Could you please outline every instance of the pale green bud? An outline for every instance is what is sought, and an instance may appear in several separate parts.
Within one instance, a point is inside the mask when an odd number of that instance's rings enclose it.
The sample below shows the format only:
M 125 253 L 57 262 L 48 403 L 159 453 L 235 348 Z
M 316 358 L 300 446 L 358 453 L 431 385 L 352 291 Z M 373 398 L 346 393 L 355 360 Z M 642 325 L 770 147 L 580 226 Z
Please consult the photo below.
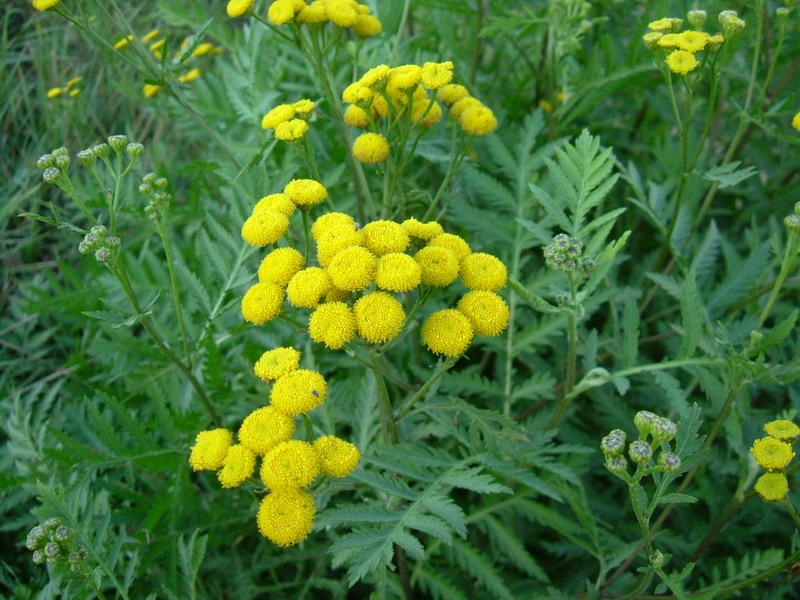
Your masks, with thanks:
M 797 202 L 794 206 L 794 212 L 796 215 L 800 216 L 800 202 Z
M 55 162 L 56 166 L 62 170 L 68 169 L 71 163 L 71 158 L 67 155 L 61 155 L 55 158 Z
M 608 470 L 612 473 L 620 475 L 627 471 L 627 460 L 622 456 L 615 457 L 610 457 L 606 460 L 605 465 Z
M 784 7 L 780 7 L 776 9 L 775 14 L 778 19 L 781 20 L 785 21 L 788 17 L 790 12 L 788 8 Z
M 121 241 L 119 237 L 115 236 L 106 236 L 105 241 L 106 245 L 111 249 L 117 249 L 121 246 Z
M 96 225 L 91 228 L 90 232 L 95 235 L 99 237 L 106 236 L 104 235 L 108 232 L 105 226 L 101 225 Z
M 108 157 L 110 153 L 110 146 L 104 142 L 93 147 L 93 150 L 98 158 L 103 159 Z
M 675 454 L 671 452 L 661 452 L 658 459 L 658 463 L 662 471 L 668 473 L 675 473 L 680 469 L 681 463 L 680 458 Z
M 60 147 L 52 151 L 51 154 L 56 158 L 60 156 L 64 156 L 69 154 L 68 150 L 64 147 Z
M 125 135 L 113 135 L 108 138 L 108 144 L 116 153 L 120 153 L 125 148 L 128 143 L 128 137 Z
M 109 250 L 104 247 L 100 247 L 95 253 L 95 259 L 102 263 L 106 263 L 111 257 L 111 254 Z
M 659 568 L 663 566 L 665 561 L 665 558 L 662 552 L 657 550 L 649 557 L 650 565 L 654 568 Z
M 152 185 L 155 183 L 157 177 L 156 174 L 151 172 L 152 173 L 148 173 L 143 177 L 143 181 L 145 184 Z
M 632 461 L 636 463 L 646 463 L 652 456 L 652 447 L 646 442 L 638 440 L 631 443 L 629 447 L 629 454 Z
M 625 438 L 613 434 L 613 432 L 602 439 L 600 447 L 604 454 L 612 457 L 621 455 L 624 451 L 625 443 Z
M 95 165 L 97 160 L 97 156 L 95 152 L 92 148 L 87 148 L 77 153 L 76 157 L 78 164 L 84 167 L 89 168 Z
M 784 220 L 785 224 L 789 230 L 795 232 L 800 231 L 800 215 L 796 214 L 788 215 Z
M 677 431 L 675 423 L 666 418 L 658 418 L 658 420 L 653 423 L 651 430 L 654 440 L 663 443 L 670 442 L 675 438 Z
M 133 158 L 138 158 L 142 154 L 144 150 L 144 146 L 140 143 L 129 143 L 126 147 L 126 152 Z
M 144 195 L 151 195 L 153 192 L 153 188 L 149 185 L 145 183 L 141 183 L 138 189 L 140 193 Z
M 52 167 L 55 163 L 55 159 L 52 154 L 44 154 L 38 159 L 36 163 L 37 167 L 43 170 Z
M 154 183 L 156 187 L 162 190 L 166 189 L 168 186 L 168 181 L 166 178 L 160 177 L 162 178 L 157 178 Z
M 33 554 L 33 562 L 37 564 L 41 564 L 45 562 L 46 558 L 46 556 L 42 550 L 36 550 Z
M 651 412 L 647 411 L 639 411 L 634 418 L 634 423 L 642 436 L 646 436 L 652 433 L 652 428 L 654 424 L 659 418 L 658 416 Z
M 42 177 L 44 182 L 49 183 L 56 183 L 61 176 L 61 172 L 56 168 L 52 167 L 44 170 Z
M 689 11 L 687 16 L 690 24 L 696 29 L 702 28 L 707 19 L 707 12 L 704 10 L 694 9 Z

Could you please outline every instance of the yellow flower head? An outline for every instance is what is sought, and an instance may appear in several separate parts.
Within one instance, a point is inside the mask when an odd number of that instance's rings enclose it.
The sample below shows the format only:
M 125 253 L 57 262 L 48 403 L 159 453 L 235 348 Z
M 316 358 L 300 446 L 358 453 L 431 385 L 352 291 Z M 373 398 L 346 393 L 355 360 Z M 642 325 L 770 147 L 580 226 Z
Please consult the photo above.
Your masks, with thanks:
M 364 14 L 360 14 L 353 25 L 353 29 L 358 36 L 365 37 L 371 37 L 379 35 L 383 30 L 381 21 L 372 15 Z
M 216 54 L 218 49 L 211 43 L 207 42 L 198 45 L 192 53 L 191 56 L 194 57 L 200 57 L 205 56 L 211 54 Z
M 792 120 L 792 127 L 799 131 L 800 131 L 800 112 L 799 112 L 794 115 L 794 116 Z
M 291 142 L 302 138 L 309 128 L 307 121 L 300 119 L 292 119 L 277 125 L 274 130 L 275 139 L 276 138 L 283 141 Z
M 258 278 L 259 282 L 271 282 L 285 288 L 297 272 L 301 270 L 305 263 L 303 256 L 300 252 L 293 248 L 289 247 L 275 249 L 262 260 L 258 270 Z
M 360 246 L 352 246 L 338 252 L 333 258 L 327 268 L 328 273 L 335 288 L 346 291 L 359 291 L 365 289 L 373 280 L 377 264 L 377 258 L 368 250 Z
M 544 112 L 549 113 L 553 111 L 553 104 L 547 100 L 543 99 L 541 100 L 540 100 L 538 104 L 539 106 Z
M 468 293 L 459 301 L 458 308 L 469 320 L 476 335 L 495 336 L 500 334 L 507 327 L 509 319 L 509 309 L 505 301 L 496 292 L 477 290 Z
M 453 63 L 450 61 L 440 63 L 427 62 L 423 64 L 421 75 L 421 81 L 424 86 L 430 90 L 439 89 L 449 84 L 453 76 Z
M 189 460 L 190 466 L 194 471 L 205 470 L 215 470 L 222 467 L 229 448 L 232 441 L 232 434 L 229 430 L 222 428 L 200 432 L 196 437 L 195 444 L 192 448 Z
M 648 27 L 651 31 L 665 33 L 669 33 L 672 29 L 672 22 L 668 19 L 659 19 L 648 24 Z
M 336 212 L 330 212 L 322 215 L 315 220 L 311 227 L 311 236 L 317 242 L 326 232 L 339 225 L 345 225 L 351 227 L 355 226 L 353 217 L 344 213 Z
M 287 290 L 287 295 L 290 302 L 294 307 L 316 308 L 321 300 L 333 286 L 332 282 L 328 274 L 324 269 L 317 267 L 310 267 L 297 272 L 290 281 Z
M 141 38 L 141 42 L 143 43 L 147 43 L 156 38 L 160 34 L 160 30 L 158 29 L 153 29 L 146 34 Z
M 676 49 L 680 48 L 681 42 L 681 36 L 678 34 L 673 34 L 669 33 L 663 36 L 657 41 L 658 46 L 667 49 Z
M 365 72 L 360 79 L 359 83 L 375 91 L 385 88 L 386 81 L 392 69 L 387 65 L 381 64 L 372 68 Z
M 55 98 L 63 95 L 66 90 L 63 88 L 59 87 L 55 87 L 48 90 L 47 95 L 46 93 L 47 98 Z
M 693 53 L 701 52 L 705 48 L 710 36 L 709 34 L 703 32 L 689 30 L 679 34 L 679 49 Z
M 261 325 L 276 317 L 281 311 L 283 301 L 285 293 L 282 287 L 270 282 L 261 282 L 250 287 L 243 297 L 241 305 L 241 311 L 245 320 L 255 325 Z
M 252 211 L 254 215 L 267 210 L 273 210 L 281 213 L 289 217 L 295 212 L 296 206 L 287 195 L 281 193 L 273 194 L 261 198 Z
M 497 127 L 497 120 L 490 108 L 483 106 L 473 106 L 464 110 L 459 119 L 459 123 L 465 132 L 471 135 L 480 136 L 486 135 L 493 132 Z
M 260 505 L 257 516 L 258 527 L 261 534 L 277 545 L 283 547 L 293 546 L 306 538 L 311 530 L 315 512 L 313 496 L 305 491 L 295 489 L 279 492 L 273 492 L 264 497 Z
M 249 10 L 255 0 L 230 0 L 227 5 L 226 10 L 229 17 L 233 18 L 241 16 Z
M 393 253 L 404 252 L 410 243 L 409 235 L 401 225 L 392 221 L 384 220 L 379 220 L 366 224 L 363 229 L 364 237 L 364 246 L 377 256 L 382 256 L 386 254 Z
M 295 15 L 294 4 L 293 0 L 277 0 L 271 4 L 268 10 L 268 17 L 270 21 L 276 25 L 283 25 L 292 19 Z
M 293 417 L 285 414 L 272 406 L 265 406 L 254 411 L 244 419 L 238 432 L 239 442 L 257 455 L 264 455 L 282 442 L 290 440 L 295 430 L 295 423 Z
M 441 121 L 443 114 L 443 110 L 440 104 L 434 101 L 431 101 L 427 103 L 423 102 L 414 104 L 411 119 L 413 121 L 420 121 L 420 124 L 427 127 L 437 124 Z
M 412 90 L 418 86 L 421 80 L 422 68 L 417 65 L 409 64 L 392 68 L 389 74 L 387 82 L 387 91 L 392 95 Z
M 166 38 L 160 40 L 155 42 L 148 47 L 153 53 L 156 56 L 160 58 L 162 57 L 165 50 Z
M 119 40 L 114 44 L 113 48 L 119 50 L 126 46 L 136 38 L 132 35 L 123 38 Z
M 438 222 L 434 221 L 423 223 L 414 218 L 410 218 L 402 223 L 402 227 L 407 231 L 410 236 L 424 240 L 430 240 L 445 232 L 442 227 Z
M 45 11 L 49 9 L 58 4 L 59 0 L 33 0 L 33 7 L 40 11 Z
M 422 282 L 428 285 L 439 286 L 446 286 L 451 284 L 456 278 L 459 272 L 459 262 L 453 252 L 448 248 L 433 246 L 426 246 L 416 253 L 414 258 L 421 267 L 422 275 Z
M 364 295 L 355 303 L 353 310 L 356 320 L 357 331 L 361 337 L 371 343 L 383 343 L 392 339 L 398 335 L 403 325 L 405 318 L 405 314 L 401 303 L 388 293 L 379 291 Z
M 355 317 L 351 309 L 343 302 L 328 302 L 319 306 L 311 315 L 309 322 L 309 336 L 318 343 L 324 343 L 327 348 L 338 349 L 352 340 L 356 328 Z
M 287 195 L 298 207 L 315 205 L 325 200 L 328 195 L 326 188 L 319 182 L 309 179 L 294 179 L 284 189 L 283 193 Z
M 751 449 L 750 449 L 759 465 L 766 470 L 771 471 L 783 469 L 790 463 L 795 454 L 792 450 L 791 445 L 787 443 L 771 437 L 766 437 L 755 441 Z
M 507 271 L 506 267 L 500 260 L 493 256 L 486 253 L 474 253 L 464 259 L 461 263 L 461 278 L 463 283 L 468 289 L 494 291 L 501 289 L 507 283 Z
M 293 348 L 283 347 L 280 347 L 264 352 L 254 366 L 254 374 L 263 380 L 274 381 L 286 374 L 298 369 L 301 356 L 300 352 Z
M 194 68 L 178 78 L 178 82 L 179 81 L 183 83 L 188 83 L 192 82 L 196 79 L 201 76 L 202 72 L 199 68 Z
M 422 270 L 419 264 L 409 255 L 402 253 L 390 253 L 382 256 L 378 261 L 375 277 L 375 282 L 379 288 L 394 292 L 405 292 L 413 290 L 421 283 Z
M 387 100 L 383 96 L 376 93 L 370 105 L 370 111 L 373 116 L 373 118 L 377 117 L 386 118 L 389 113 L 389 109 Z
M 422 338 L 426 345 L 432 352 L 450 357 L 457 357 L 464 353 L 469 346 L 473 338 L 473 329 L 468 318 L 458 310 L 448 309 L 435 312 L 427 319 L 422 329 Z
M 340 0 L 330 0 L 327 4 L 327 16 L 329 21 L 339 27 L 348 27 L 352 26 L 356 23 L 358 15 L 354 8 L 347 2 Z
M 346 125 L 363 129 L 369 125 L 369 118 L 365 110 L 351 103 L 344 112 L 343 119 Z
M 364 235 L 362 230 L 355 229 L 355 224 L 342 224 L 331 227 L 320 236 L 317 243 L 317 259 L 320 265 L 324 267 L 328 266 L 335 255 L 343 249 L 348 247 L 362 245 L 364 240 Z
M 345 477 L 357 467 L 360 460 L 360 453 L 357 447 L 351 443 L 332 435 L 323 437 L 316 439 L 313 443 L 313 448 L 317 453 L 320 461 L 321 473 L 337 477 Z
M 327 21 L 327 9 L 325 5 L 315 2 L 310 5 L 303 8 L 301 10 L 297 15 L 297 21 L 304 23 L 319 23 Z
M 467 96 L 456 102 L 450 107 L 450 117 L 455 121 L 459 121 L 461 116 L 468 108 L 477 107 L 483 107 L 483 104 L 478 100 L 470 96 Z
M 279 378 L 273 386 L 270 396 L 271 404 L 280 411 L 288 415 L 295 416 L 309 412 L 323 403 L 326 395 L 327 385 L 325 379 L 320 373 L 304 369 L 297 369 Z
M 685 75 L 692 71 L 699 63 L 693 54 L 684 50 L 675 50 L 667 57 L 666 62 L 672 72 L 678 74 Z
M 788 482 L 786 476 L 782 473 L 765 473 L 759 477 L 754 487 L 755 491 L 767 502 L 778 502 L 782 500 L 788 492 Z
M 77 88 L 69 91 L 69 95 L 70 97 L 74 97 L 78 96 L 81 90 Z
M 263 118 L 261 124 L 263 129 L 273 129 L 282 123 L 290 120 L 294 118 L 297 112 L 292 104 L 282 104 L 270 110 Z
M 308 99 L 303 99 L 296 102 L 292 105 L 295 110 L 297 115 L 301 117 L 307 117 L 313 111 L 315 107 L 315 103 Z
M 714 52 L 718 50 L 725 41 L 724 35 L 718 33 L 708 38 L 706 46 L 708 50 Z
M 381 134 L 369 132 L 361 134 L 353 143 L 352 152 L 353 157 L 363 163 L 372 164 L 382 162 L 387 159 L 390 153 L 390 147 L 387 139 Z
M 83 77 L 79 76 L 78 76 L 67 81 L 66 86 L 67 88 L 71 88 L 78 85 L 79 84 L 83 81 Z
M 289 218 L 284 214 L 274 210 L 263 210 L 258 213 L 250 216 L 243 225 L 241 233 L 243 239 L 249 244 L 255 246 L 264 246 L 273 244 L 279 240 L 289 229 Z
M 447 248 L 451 250 L 459 261 L 473 253 L 472 250 L 466 241 L 462 237 L 452 234 L 446 233 L 442 233 L 428 242 L 428 246 L 435 246 Z
M 311 483 L 320 473 L 319 459 L 312 445 L 308 442 L 297 440 L 289 440 L 278 445 L 265 455 L 262 464 L 260 473 L 265 486 L 274 491 L 283 491 L 305 487 Z
M 661 38 L 663 34 L 659 32 L 649 32 L 643 35 L 643 42 L 649 49 L 654 50 L 658 49 L 658 43 Z
M 343 92 L 342 97 L 343 102 L 359 105 L 366 105 L 373 98 L 373 94 L 372 90 L 359 81 L 357 81 L 347 86 Z
M 793 441 L 800 436 L 800 427 L 791 421 L 787 420 L 776 420 L 764 425 L 764 431 L 770 436 L 779 440 L 786 441 Z
M 157 85 L 151 84 L 145 84 L 143 87 L 143 93 L 146 98 L 149 98 L 156 94 L 161 88 Z
M 252 450 L 243 445 L 233 445 L 229 449 L 223 464 L 222 468 L 218 473 L 218 478 L 223 488 L 230 488 L 239 486 L 251 477 L 255 469 L 256 455 Z
M 470 96 L 469 91 L 463 85 L 455 84 L 448 84 L 441 88 L 438 93 L 437 98 L 442 101 L 445 105 L 450 106 L 461 100 Z

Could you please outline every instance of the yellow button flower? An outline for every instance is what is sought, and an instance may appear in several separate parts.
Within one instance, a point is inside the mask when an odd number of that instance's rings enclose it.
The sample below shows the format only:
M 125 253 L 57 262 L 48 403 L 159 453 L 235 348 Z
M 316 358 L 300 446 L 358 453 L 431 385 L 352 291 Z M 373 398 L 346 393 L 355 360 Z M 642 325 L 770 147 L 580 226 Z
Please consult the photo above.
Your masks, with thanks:
M 450 106 L 461 100 L 470 96 L 470 93 L 465 86 L 457 84 L 448 84 L 441 88 L 438 93 L 437 98 L 442 101 L 445 105 Z
M 200 57 L 205 56 L 210 54 L 214 54 L 218 53 L 216 47 L 211 43 L 208 42 L 199 44 L 191 54 L 192 57 Z
M 486 253 L 474 253 L 464 259 L 461 263 L 461 278 L 463 283 L 468 289 L 494 291 L 501 289 L 506 284 L 508 275 L 506 267 L 498 258 Z
M 305 263 L 304 259 L 301 253 L 293 248 L 285 247 L 276 249 L 269 253 L 262 261 L 258 270 L 258 278 L 259 282 L 272 282 L 282 287 L 286 287 L 296 273 L 302 269 Z
M 383 135 L 370 132 L 359 135 L 353 143 L 352 152 L 353 157 L 363 163 L 372 164 L 385 161 L 389 157 L 390 151 L 389 141 Z
M 413 107 L 412 118 L 411 116 L 412 121 L 420 121 L 420 125 L 427 127 L 435 125 L 441 121 L 443 114 L 443 110 L 441 106 L 438 102 L 432 101 L 429 103 L 415 103 Z M 430 105 L 430 109 L 428 111 L 428 105 Z
M 468 293 L 459 301 L 458 308 L 469 320 L 476 335 L 498 336 L 507 326 L 509 321 L 509 309 L 505 301 L 496 292 L 476 290 Z
M 33 0 L 32 4 L 34 8 L 40 11 L 45 11 L 53 7 L 58 4 L 59 0 Z
M 661 38 L 663 34 L 659 32 L 649 32 L 643 35 L 643 43 L 651 50 L 656 50 L 658 47 L 658 43 Z
M 469 346 L 473 338 L 473 330 L 469 320 L 466 316 L 457 310 L 451 309 L 434 312 L 426 321 L 422 329 L 422 338 L 426 345 L 432 352 L 450 357 L 457 357 L 464 353 Z
M 369 126 L 369 118 L 366 112 L 362 108 L 350 103 L 344 113 L 343 120 L 347 126 L 363 129 Z
M 352 27 L 356 34 L 362 37 L 371 37 L 379 35 L 383 30 L 382 24 L 379 19 L 371 15 L 365 14 L 361 15 L 358 15 L 355 22 Z
M 241 308 L 242 315 L 245 320 L 255 325 L 261 325 L 271 320 L 280 314 L 285 293 L 283 289 L 279 286 L 270 282 L 260 282 L 249 288 L 242 299 Z
M 765 473 L 759 477 L 754 487 L 755 491 L 760 495 L 762 499 L 768 502 L 778 502 L 784 499 L 788 492 L 788 482 L 786 476 L 782 473 Z
M 322 215 L 315 220 L 311 227 L 311 236 L 315 241 L 319 241 L 322 236 L 328 231 L 337 226 L 344 225 L 354 229 L 354 221 L 353 217 L 344 213 L 336 212 L 330 212 Z
M 764 425 L 764 431 L 770 436 L 777 439 L 785 441 L 794 441 L 800 434 L 800 427 L 791 421 L 787 420 L 776 420 Z
M 328 195 L 326 188 L 319 182 L 309 179 L 295 179 L 286 185 L 283 192 L 299 207 L 315 205 L 325 200 Z
M 48 90 L 46 94 L 47 98 L 55 98 L 60 96 L 63 95 L 66 90 L 63 88 L 59 87 L 55 87 Z
M 272 109 L 263 117 L 261 125 L 263 129 L 273 129 L 281 123 L 288 121 L 294 118 L 297 112 L 292 104 L 282 104 Z
M 278 347 L 263 353 L 254 366 L 254 374 L 263 380 L 274 381 L 286 374 L 298 369 L 301 356 L 300 352 L 294 348 L 282 347 Z
M 323 4 L 319 4 L 315 2 L 310 5 L 305 7 L 298 13 L 296 18 L 298 22 L 305 23 L 321 23 L 327 21 L 327 7 Z
M 145 84 L 143 87 L 143 93 L 146 98 L 149 98 L 155 95 L 161 89 L 160 86 L 152 84 Z
M 286 215 L 277 211 L 265 209 L 256 214 L 250 216 L 243 225 L 241 233 L 242 237 L 248 244 L 259 247 L 273 244 L 279 240 L 289 229 L 289 220 Z
M 327 267 L 335 255 L 340 251 L 348 247 L 362 245 L 364 238 L 363 230 L 356 230 L 354 225 L 343 224 L 332 227 L 321 235 L 318 241 L 317 248 L 317 259 L 320 265 Z
M 326 381 L 320 373 L 304 369 L 297 369 L 279 378 L 273 386 L 270 396 L 271 403 L 275 408 L 288 415 L 295 416 L 309 412 L 324 402 L 327 389 Z
M 389 74 L 387 82 L 387 91 L 392 95 L 409 91 L 417 87 L 420 83 L 422 72 L 422 68 L 417 65 L 409 64 L 392 68 Z
M 759 465 L 766 470 L 779 470 L 785 468 L 791 461 L 795 455 L 789 444 L 771 437 L 766 437 L 755 441 L 751 449 L 750 449 Z
M 339 0 L 330 0 L 327 4 L 327 17 L 330 22 L 340 27 L 349 27 L 355 24 L 358 15 L 353 7 L 349 3 Z
M 453 252 L 459 262 L 460 261 L 470 255 L 472 251 L 468 243 L 461 237 L 453 234 L 444 233 L 437 236 L 428 242 L 428 246 L 434 246 L 447 248 Z
M 316 308 L 320 301 L 333 286 L 332 282 L 328 274 L 324 269 L 317 267 L 310 267 L 300 271 L 291 279 L 287 288 L 287 295 L 290 302 L 294 307 Z
M 379 288 L 394 292 L 405 292 L 410 291 L 417 287 L 421 282 L 422 269 L 414 258 L 404 253 L 390 253 L 381 257 L 378 261 L 375 277 L 375 283 Z
M 203 470 L 215 470 L 222 467 L 229 448 L 232 441 L 232 434 L 229 430 L 222 428 L 201 432 L 196 436 L 195 445 L 192 447 L 189 461 L 191 468 L 196 471 Z
M 239 486 L 252 476 L 255 469 L 256 455 L 252 450 L 242 445 L 233 445 L 229 449 L 223 464 L 222 468 L 218 473 L 218 479 L 223 488 L 230 488 Z
M 319 456 L 321 472 L 325 474 L 340 478 L 345 477 L 357 467 L 360 460 L 360 453 L 357 447 L 351 443 L 332 435 L 323 437 L 316 439 L 313 443 L 313 447 Z
M 365 248 L 358 246 L 352 246 L 337 253 L 328 265 L 327 269 L 334 287 L 347 291 L 359 291 L 365 289 L 373 280 L 378 261 L 375 256 Z
M 794 116 L 792 120 L 792 127 L 799 131 L 800 131 L 800 112 L 799 112 L 794 115 Z
M 267 210 L 273 210 L 281 213 L 289 217 L 295 212 L 296 206 L 287 195 L 280 193 L 276 194 L 271 194 L 260 199 L 253 209 L 252 214 L 258 214 Z
M 679 43 L 678 47 L 682 50 L 694 53 L 700 52 L 705 48 L 710 36 L 710 35 L 704 32 L 688 30 L 679 34 Z
M 405 314 L 401 303 L 387 292 L 374 292 L 363 296 L 355 303 L 353 310 L 356 320 L 357 331 L 361 337 L 371 343 L 383 343 L 392 339 L 398 335 L 403 325 L 405 318 Z
M 364 237 L 364 246 L 377 256 L 382 256 L 386 254 L 404 252 L 410 243 L 409 235 L 401 225 L 392 221 L 384 220 L 378 220 L 367 224 L 363 229 Z
M 666 62 L 671 71 L 676 74 L 685 75 L 695 69 L 699 63 L 692 53 L 682 50 L 676 50 L 667 57 Z
M 459 262 L 453 252 L 447 248 L 434 246 L 426 246 L 416 253 L 414 258 L 421 267 L 422 275 L 422 282 L 428 285 L 439 286 L 446 286 L 451 284 L 456 278 L 459 272 Z
M 289 490 L 281 492 L 273 492 L 264 497 L 261 502 L 257 516 L 258 527 L 261 534 L 277 545 L 283 547 L 293 546 L 307 537 L 311 529 L 315 513 L 313 495 L 301 490 Z
M 308 99 L 303 99 L 296 102 L 292 105 L 295 110 L 297 115 L 301 117 L 307 117 L 313 111 L 315 107 L 315 103 Z
M 277 125 L 274 130 L 274 135 L 277 139 L 288 142 L 295 141 L 303 137 L 309 128 L 307 121 L 300 119 L 292 119 Z
M 285 414 L 272 406 L 265 406 L 254 411 L 244 419 L 238 432 L 239 443 L 258 455 L 264 455 L 281 443 L 290 440 L 295 430 L 294 418 Z
M 497 127 L 497 120 L 492 111 L 488 108 L 484 106 L 472 106 L 463 111 L 459 119 L 459 123 L 465 132 L 471 135 L 480 136 L 486 135 L 493 132 Z
M 350 342 L 355 334 L 356 326 L 355 317 L 351 309 L 343 302 L 327 302 L 318 307 L 311 315 L 309 322 L 309 337 L 319 343 L 323 343 L 329 348 L 338 349 Z
M 358 82 L 373 90 L 379 90 L 383 88 L 389 75 L 391 69 L 388 65 L 382 64 L 367 70 Z
M 482 107 L 483 105 L 478 99 L 468 96 L 456 102 L 450 107 L 450 117 L 455 121 L 459 121 L 461 116 L 468 108 L 477 107 Z
M 402 227 L 407 231 L 410 236 L 424 240 L 430 240 L 445 232 L 442 227 L 438 222 L 434 221 L 423 223 L 414 218 L 410 218 L 402 223 Z
M 295 16 L 294 4 L 292 0 L 277 0 L 271 4 L 268 10 L 268 17 L 270 21 L 276 25 L 282 25 L 291 20 Z
M 319 458 L 312 445 L 307 442 L 296 440 L 289 440 L 278 445 L 265 455 L 262 464 L 260 473 L 265 486 L 274 491 L 283 491 L 306 487 L 320 474 Z
M 359 81 L 350 84 L 343 92 L 342 97 L 343 102 L 359 105 L 366 105 L 373 97 L 373 92 L 369 88 Z
M 421 72 L 421 81 L 424 86 L 430 90 L 439 89 L 450 83 L 453 76 L 453 63 L 449 61 L 441 63 L 425 62 Z
M 679 49 L 681 44 L 681 36 L 678 34 L 667 33 L 658 39 L 657 45 L 662 48 L 669 49 Z
M 114 44 L 113 48 L 119 50 L 126 46 L 136 38 L 132 35 L 123 38 L 119 40 Z
M 199 68 L 193 68 L 185 74 L 179 77 L 178 76 L 178 81 L 184 83 L 188 83 L 192 82 L 201 76 L 202 72 Z
M 672 22 L 668 19 L 659 19 L 648 24 L 648 28 L 652 31 L 658 32 L 665 33 L 672 31 Z

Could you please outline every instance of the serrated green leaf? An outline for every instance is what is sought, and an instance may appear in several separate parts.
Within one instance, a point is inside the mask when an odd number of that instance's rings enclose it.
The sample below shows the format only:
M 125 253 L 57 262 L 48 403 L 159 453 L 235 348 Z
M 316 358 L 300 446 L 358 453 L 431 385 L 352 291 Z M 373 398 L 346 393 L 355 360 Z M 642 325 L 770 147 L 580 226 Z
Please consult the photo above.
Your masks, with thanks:
M 704 309 L 696 283 L 696 275 L 694 271 L 690 271 L 685 279 L 681 288 L 680 304 L 683 327 L 684 331 L 680 348 L 677 357 L 679 361 L 691 357 L 699 344 L 703 330 L 704 318 Z

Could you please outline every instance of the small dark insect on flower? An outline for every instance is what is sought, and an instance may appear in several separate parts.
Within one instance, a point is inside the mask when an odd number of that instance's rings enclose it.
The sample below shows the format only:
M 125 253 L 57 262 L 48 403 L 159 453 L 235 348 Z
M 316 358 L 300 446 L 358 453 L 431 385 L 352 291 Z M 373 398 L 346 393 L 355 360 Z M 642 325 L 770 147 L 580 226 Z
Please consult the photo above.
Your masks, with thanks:
M 319 394 L 316 389 L 312 389 L 311 392 L 315 397 L 319 397 Z

